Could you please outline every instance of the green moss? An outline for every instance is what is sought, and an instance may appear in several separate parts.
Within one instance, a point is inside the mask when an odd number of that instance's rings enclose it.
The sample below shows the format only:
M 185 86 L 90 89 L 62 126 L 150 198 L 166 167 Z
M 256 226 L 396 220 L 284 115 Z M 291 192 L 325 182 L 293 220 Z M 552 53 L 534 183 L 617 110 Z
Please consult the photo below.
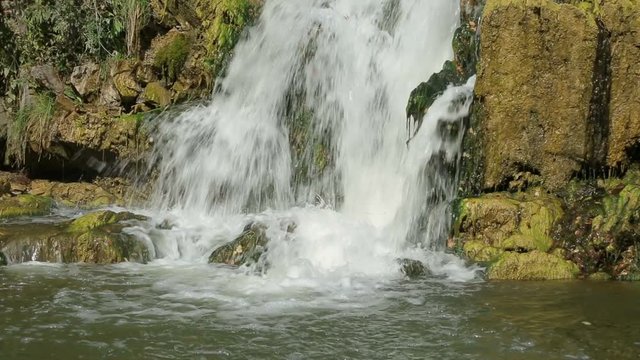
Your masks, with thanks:
M 153 107 L 158 107 L 162 108 L 166 107 L 171 104 L 172 100 L 171 93 L 163 86 L 158 82 L 152 82 L 147 85 L 142 93 L 142 97 L 145 103 Z
M 51 198 L 47 197 L 31 195 L 20 195 L 15 197 L 11 197 L 0 200 L 0 218 L 10 218 L 24 216 L 40 216 L 49 214 L 53 206 L 53 202 Z
M 463 253 L 465 257 L 472 261 L 477 262 L 492 262 L 499 258 L 499 257 L 503 252 L 502 250 L 491 246 L 489 246 L 480 241 L 467 241 L 463 246 Z
M 251 0 L 198 0 L 196 4 L 196 12 L 199 18 L 203 19 L 204 37 L 204 42 L 207 53 L 208 63 L 212 69 L 213 73 L 217 75 L 224 71 L 231 56 L 232 51 L 240 37 L 242 32 L 246 26 L 251 25 L 258 14 L 262 2 Z
M 576 278 L 579 272 L 577 265 L 558 256 L 537 251 L 526 253 L 504 252 L 498 260 L 489 267 L 487 277 L 493 280 L 551 280 L 572 279 Z
M 190 40 L 183 34 L 178 33 L 163 47 L 155 54 L 154 62 L 154 66 L 159 69 L 168 80 L 175 81 L 182 70 L 189 54 L 191 49 Z
M 130 236 L 122 233 L 119 227 L 110 231 L 109 227 L 106 226 L 98 230 L 93 230 L 77 236 L 75 250 L 75 262 L 80 262 L 100 264 L 106 264 L 117 263 L 127 261 L 135 261 L 144 263 L 149 261 L 149 254 L 148 250 L 141 242 Z
M 106 211 L 100 211 L 87 214 L 80 217 L 71 222 L 67 228 L 68 232 L 81 234 L 109 225 L 129 220 L 139 220 L 141 221 L 146 219 L 145 217 L 128 212 L 124 212 L 116 213 L 112 211 L 104 210 Z
M 611 275 L 608 274 L 604 272 L 598 272 L 588 276 L 588 280 L 601 281 L 605 281 L 610 280 L 612 279 Z

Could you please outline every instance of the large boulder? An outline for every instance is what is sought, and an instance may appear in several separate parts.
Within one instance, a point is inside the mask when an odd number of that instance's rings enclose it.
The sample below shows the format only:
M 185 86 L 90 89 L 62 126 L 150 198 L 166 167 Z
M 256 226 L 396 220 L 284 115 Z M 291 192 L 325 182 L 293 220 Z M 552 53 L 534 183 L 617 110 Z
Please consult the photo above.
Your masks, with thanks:
M 519 0 L 488 0 L 482 18 L 480 54 L 476 92 L 482 117 L 478 131 L 483 133 L 484 173 L 484 188 L 497 188 L 517 173 L 525 170 L 543 175 L 546 187 L 554 189 L 564 184 L 600 144 L 591 142 L 594 132 L 600 131 L 600 124 L 589 123 L 590 105 L 594 89 L 593 80 L 599 29 L 594 16 L 570 4 L 559 4 L 550 0 L 523 1 Z

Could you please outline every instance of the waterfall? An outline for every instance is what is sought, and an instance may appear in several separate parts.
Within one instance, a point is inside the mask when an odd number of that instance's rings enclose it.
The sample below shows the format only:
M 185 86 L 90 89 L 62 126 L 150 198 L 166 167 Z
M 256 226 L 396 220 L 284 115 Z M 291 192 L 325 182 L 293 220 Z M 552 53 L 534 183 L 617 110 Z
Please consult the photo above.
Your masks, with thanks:
M 413 248 L 436 249 L 448 230 L 447 204 L 455 194 L 455 168 L 462 138 L 461 119 L 468 114 L 474 81 L 462 87 L 448 89 L 431 107 L 417 136 L 407 145 L 405 108 L 411 91 L 452 57 L 451 41 L 459 20 L 459 2 L 447 0 L 267 0 L 258 22 L 237 46 L 225 78 L 221 79 L 211 102 L 160 124 L 153 156 L 158 175 L 152 204 L 191 225 L 203 218 L 212 231 L 198 231 L 197 241 L 181 232 L 179 245 L 160 245 L 158 253 L 179 258 L 200 252 L 202 259 L 211 248 L 239 231 L 248 218 L 270 225 L 270 262 L 288 274 L 304 268 L 313 273 L 340 271 L 369 274 L 386 273 L 396 258 Z M 280 229 L 284 217 L 296 223 L 296 231 L 291 235 Z M 213 223 L 227 229 L 214 237 Z

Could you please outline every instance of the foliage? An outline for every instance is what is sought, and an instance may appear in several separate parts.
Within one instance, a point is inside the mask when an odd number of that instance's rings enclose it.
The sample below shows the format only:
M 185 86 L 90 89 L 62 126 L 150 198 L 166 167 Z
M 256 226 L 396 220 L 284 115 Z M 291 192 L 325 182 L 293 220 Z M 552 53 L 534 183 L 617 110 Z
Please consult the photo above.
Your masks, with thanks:
M 8 127 L 7 154 L 15 163 L 20 165 L 24 163 L 27 143 L 28 134 L 33 132 L 33 138 L 42 140 L 46 137 L 49 127 L 50 122 L 53 117 L 55 109 L 55 99 L 52 94 L 45 93 L 36 95 L 33 103 L 23 106 L 16 112 L 14 122 Z
M 18 59 L 16 51 L 15 35 L 7 25 L 3 16 L 0 16 L 0 44 L 3 44 L 0 48 L 0 94 L 7 93 L 11 88 L 11 80 L 16 77 L 18 69 Z M 0 5 L 0 13 L 3 11 Z
M 139 52 L 140 42 L 140 30 L 149 23 L 150 15 L 150 8 L 148 0 L 112 0 L 115 17 L 119 24 L 124 24 L 124 27 L 126 35 L 126 47 L 128 56 L 134 56 Z

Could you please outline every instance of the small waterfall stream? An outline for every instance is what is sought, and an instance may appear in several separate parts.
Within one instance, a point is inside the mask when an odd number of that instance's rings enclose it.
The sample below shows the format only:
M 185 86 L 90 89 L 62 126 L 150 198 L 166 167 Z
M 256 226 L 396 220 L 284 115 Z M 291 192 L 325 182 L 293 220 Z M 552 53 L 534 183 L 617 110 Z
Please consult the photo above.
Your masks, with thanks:
M 417 136 L 407 143 L 405 108 L 410 92 L 452 56 L 451 40 L 459 18 L 459 2 L 447 0 L 311 0 L 307 1 L 267 0 L 260 19 L 238 46 L 226 77 L 221 80 L 212 101 L 159 125 L 153 162 L 159 170 L 152 205 L 177 225 L 172 230 L 148 235 L 158 258 L 204 262 L 213 248 L 233 239 L 249 221 L 258 221 L 268 225 L 270 276 L 281 278 L 316 278 L 326 276 L 381 276 L 398 273 L 397 257 L 416 257 L 428 263 L 432 271 L 447 273 L 454 262 L 457 276 L 472 277 L 456 258 L 438 252 L 449 228 L 448 204 L 455 194 L 456 171 L 463 131 L 461 121 L 469 112 L 474 79 L 464 86 L 449 89 L 431 107 Z M 291 235 L 282 224 L 294 222 L 297 228 Z

